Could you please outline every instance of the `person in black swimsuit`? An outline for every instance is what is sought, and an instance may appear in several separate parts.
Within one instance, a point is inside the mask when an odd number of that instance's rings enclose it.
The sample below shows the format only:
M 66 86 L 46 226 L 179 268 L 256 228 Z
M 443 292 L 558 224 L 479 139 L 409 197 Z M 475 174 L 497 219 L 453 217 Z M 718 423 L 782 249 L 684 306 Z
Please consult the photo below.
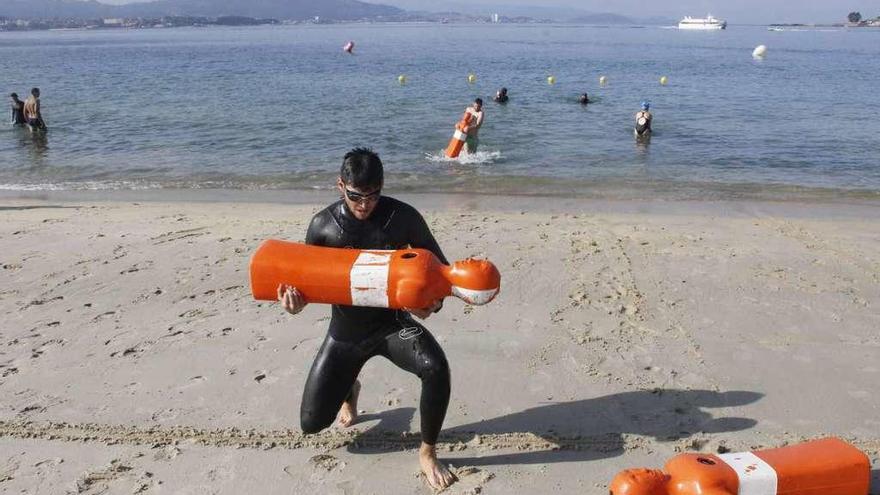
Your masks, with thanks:
M 10 93 L 11 107 L 11 118 L 12 116 L 11 125 L 23 126 L 25 123 L 25 119 L 23 110 L 24 106 L 24 102 L 19 99 L 17 93 Z
M 412 314 L 424 320 L 442 308 L 442 299 L 428 307 L 403 310 L 333 305 L 328 333 L 315 359 L 306 382 L 301 405 L 301 428 L 307 434 L 316 433 L 330 426 L 338 413 L 341 426 L 350 426 L 356 419 L 360 384 L 357 377 L 365 362 L 375 356 L 383 356 L 402 369 L 418 376 L 422 382 L 420 409 L 422 442 L 419 455 L 421 467 L 429 484 L 436 489 L 446 488 L 456 480 L 455 476 L 437 460 L 435 446 L 447 409 L 450 393 L 450 371 L 444 352 L 429 331 L 413 319 Z M 390 250 L 410 247 L 430 250 L 442 263 L 448 263 L 422 216 L 412 206 L 381 194 L 383 182 L 383 167 L 378 155 L 368 149 L 356 148 L 345 155 L 337 186 L 344 197 L 313 216 L 306 237 L 306 244 L 341 248 Z M 306 304 L 296 288 L 281 284 L 278 288 L 278 299 L 290 314 L 298 314 Z

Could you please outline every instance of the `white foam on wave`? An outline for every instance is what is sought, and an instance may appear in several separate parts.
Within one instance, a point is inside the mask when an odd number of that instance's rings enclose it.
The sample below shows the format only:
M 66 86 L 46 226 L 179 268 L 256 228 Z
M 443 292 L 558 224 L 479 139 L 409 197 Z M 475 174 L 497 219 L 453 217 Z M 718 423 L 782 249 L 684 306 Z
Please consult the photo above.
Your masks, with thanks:
M 439 163 L 454 163 L 474 165 L 486 165 L 493 164 L 502 158 L 502 154 L 499 150 L 489 151 L 478 151 L 473 154 L 463 153 L 456 158 L 450 158 L 446 156 L 444 151 L 442 150 L 436 153 L 426 153 L 425 156 L 428 161 Z
M 156 183 L 147 183 L 127 181 L 109 181 L 101 182 L 90 181 L 86 182 L 75 182 L 41 183 L 22 184 L 12 183 L 0 183 L 0 190 L 9 191 L 66 191 L 70 190 L 89 191 L 118 190 L 138 190 L 161 189 L 163 185 Z

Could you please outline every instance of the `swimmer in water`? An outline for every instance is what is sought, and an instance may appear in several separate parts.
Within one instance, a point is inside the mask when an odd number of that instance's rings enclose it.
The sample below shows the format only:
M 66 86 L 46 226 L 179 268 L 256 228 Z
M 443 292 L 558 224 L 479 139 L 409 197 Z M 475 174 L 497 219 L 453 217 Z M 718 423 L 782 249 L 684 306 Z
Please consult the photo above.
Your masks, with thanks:
M 346 428 L 357 420 L 357 402 L 361 387 L 357 377 L 366 362 L 376 356 L 383 356 L 400 368 L 419 377 L 422 384 L 420 404 L 421 440 L 419 459 L 422 471 L 433 488 L 442 490 L 456 481 L 456 477 L 437 458 L 435 446 L 445 417 L 450 395 L 450 371 L 444 352 L 432 335 L 413 315 L 423 320 L 443 308 L 441 299 L 427 307 L 402 310 L 333 305 L 328 332 L 311 367 L 303 393 L 300 417 L 302 430 L 309 435 L 330 427 L 337 415 L 339 424 Z M 448 262 L 419 212 L 410 205 L 380 194 L 383 184 L 383 165 L 378 155 L 369 149 L 357 148 L 346 153 L 336 185 L 343 197 L 312 217 L 306 236 L 306 244 L 342 248 L 391 250 L 411 247 L 430 250 L 444 265 Z M 297 288 L 281 284 L 278 288 L 278 299 L 288 313 L 296 315 L 307 305 Z
M 496 94 L 493 99 L 495 102 L 503 104 L 508 102 L 509 98 L 507 92 L 508 92 L 507 88 L 503 87 L 496 93 Z
M 641 137 L 650 135 L 652 131 L 651 127 L 653 116 L 649 110 L 650 104 L 644 100 L 641 104 L 641 110 L 635 114 L 635 126 L 634 131 L 637 137 Z
M 475 98 L 473 105 L 467 108 L 465 112 L 470 112 L 473 116 L 471 122 L 466 131 L 467 137 L 465 143 L 465 149 L 468 154 L 472 154 L 476 153 L 479 142 L 479 138 L 478 136 L 479 130 L 483 123 L 484 118 L 484 114 L 482 110 L 482 106 L 483 102 L 481 98 Z
M 17 93 L 11 93 L 10 97 L 11 101 L 11 118 L 12 116 L 11 125 L 22 126 L 26 123 L 23 110 L 24 106 L 24 102 L 19 99 Z
M 590 101 L 587 93 L 583 93 L 578 99 L 579 103 L 582 105 L 586 105 L 590 103 Z

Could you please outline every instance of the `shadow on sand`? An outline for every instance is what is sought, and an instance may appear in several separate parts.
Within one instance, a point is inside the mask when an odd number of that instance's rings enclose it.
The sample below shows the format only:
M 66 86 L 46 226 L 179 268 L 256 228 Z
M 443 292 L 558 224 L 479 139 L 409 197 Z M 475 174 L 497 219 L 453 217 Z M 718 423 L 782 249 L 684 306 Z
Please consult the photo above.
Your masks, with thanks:
M 764 396 L 760 393 L 745 391 L 718 392 L 702 390 L 657 389 L 649 391 L 628 392 L 590 399 L 569 402 L 544 404 L 512 414 L 450 428 L 441 433 L 440 442 L 468 442 L 474 440 L 476 435 L 531 434 L 562 447 L 549 447 L 543 450 L 456 459 L 457 463 L 477 465 L 551 463 L 586 461 L 618 456 L 624 452 L 627 435 L 647 436 L 662 441 L 683 439 L 699 433 L 716 433 L 745 430 L 757 424 L 754 419 L 735 417 L 715 417 L 704 409 L 733 407 L 751 404 Z M 409 430 L 416 409 L 407 407 L 363 416 L 360 421 L 380 420 L 378 424 L 360 434 L 359 438 Z M 355 442 L 348 447 L 350 452 L 375 453 L 383 449 L 359 447 Z M 413 435 L 411 445 L 406 443 L 405 448 L 416 448 L 419 443 L 418 435 Z

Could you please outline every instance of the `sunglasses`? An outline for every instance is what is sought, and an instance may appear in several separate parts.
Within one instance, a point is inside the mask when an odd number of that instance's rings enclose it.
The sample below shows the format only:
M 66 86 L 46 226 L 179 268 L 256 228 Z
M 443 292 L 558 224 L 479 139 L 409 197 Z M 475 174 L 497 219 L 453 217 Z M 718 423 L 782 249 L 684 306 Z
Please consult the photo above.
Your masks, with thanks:
M 376 201 L 380 198 L 381 188 L 373 192 L 368 194 L 364 194 L 353 191 L 347 188 L 344 188 L 346 197 L 352 202 L 361 203 L 367 203 Z

